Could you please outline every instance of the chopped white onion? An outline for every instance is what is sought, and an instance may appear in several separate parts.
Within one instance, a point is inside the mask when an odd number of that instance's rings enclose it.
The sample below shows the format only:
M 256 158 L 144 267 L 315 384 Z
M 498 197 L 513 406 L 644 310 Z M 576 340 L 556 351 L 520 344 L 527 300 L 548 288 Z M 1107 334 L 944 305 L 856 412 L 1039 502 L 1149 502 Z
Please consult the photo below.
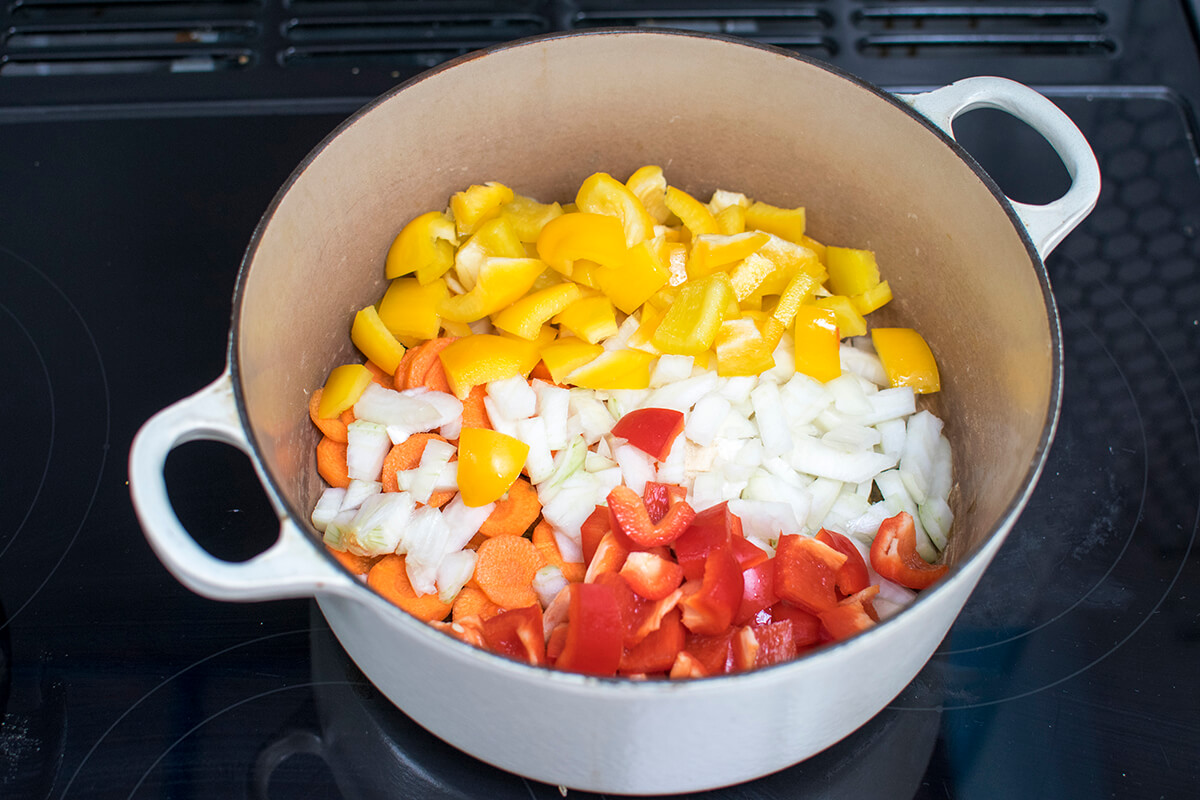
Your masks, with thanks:
M 380 424 L 360 419 L 356 419 L 347 426 L 347 471 L 349 478 L 367 481 L 377 481 L 380 477 L 384 461 L 392 445 L 386 427 Z
M 518 374 L 505 379 L 489 382 L 486 386 L 487 397 L 491 402 L 491 407 L 495 408 L 498 415 L 508 420 L 514 421 L 531 417 L 536 413 L 537 403 L 537 395 L 527 380 Z
M 463 549 L 444 556 L 436 571 L 435 581 L 439 598 L 444 603 L 451 603 L 473 575 L 477 556 L 476 551 L 469 549 Z
M 318 498 L 311 515 L 312 524 L 317 530 L 323 533 L 328 525 L 337 515 L 341 508 L 342 501 L 346 494 L 346 489 L 337 487 L 327 487 Z

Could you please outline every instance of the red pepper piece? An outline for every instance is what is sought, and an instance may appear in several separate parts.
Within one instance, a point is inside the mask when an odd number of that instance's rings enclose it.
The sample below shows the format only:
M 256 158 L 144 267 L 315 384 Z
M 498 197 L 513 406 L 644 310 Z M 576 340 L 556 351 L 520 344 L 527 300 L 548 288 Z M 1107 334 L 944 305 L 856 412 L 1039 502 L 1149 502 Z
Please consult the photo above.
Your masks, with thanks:
M 597 505 L 592 513 L 584 522 L 581 527 L 581 542 L 584 559 L 584 563 L 590 563 L 595 553 L 597 546 L 603 537 L 610 529 L 608 510 L 605 506 Z
M 769 559 L 751 567 L 742 569 L 743 583 L 743 592 L 741 602 L 734 618 L 734 624 L 747 624 L 761 612 L 777 603 L 779 599 L 774 589 L 774 565 Z
M 730 547 L 726 544 L 711 551 L 705 560 L 702 580 L 680 588 L 683 594 L 679 601 L 683 614 L 683 623 L 692 633 L 704 635 L 718 635 L 729 629 L 740 606 L 744 587 L 742 574 Z
M 879 591 L 878 585 L 874 585 L 842 601 L 835 608 L 824 611 L 819 615 L 823 626 L 833 640 L 839 641 L 866 630 L 875 625 L 878 621 L 871 600 Z
M 657 522 L 652 521 L 646 505 L 642 498 L 627 486 L 619 485 L 608 493 L 607 500 L 611 528 L 633 543 L 631 549 L 655 547 L 671 544 L 684 532 L 695 516 L 695 512 L 687 502 L 678 502 L 669 508 L 664 516 Z
M 743 570 L 769 561 L 771 555 L 741 535 L 732 535 L 730 540 L 735 556 Z
M 658 628 L 648 634 L 636 645 L 625 650 L 620 662 L 619 671 L 623 674 L 649 674 L 666 672 L 671 669 L 679 653 L 684 646 L 686 631 L 681 621 L 681 612 L 677 609 L 673 609 L 663 617 Z
M 916 551 L 915 523 L 906 511 L 899 514 L 882 522 L 870 550 L 871 565 L 879 575 L 911 589 L 920 590 L 927 588 L 941 578 L 949 569 L 945 564 L 935 565 L 927 563 Z
M 584 582 L 589 583 L 595 582 L 600 575 L 608 573 L 616 574 L 620 571 L 630 551 L 623 546 L 615 533 L 609 532 L 604 534 L 587 564 Z
M 623 650 L 623 624 L 616 594 L 610 586 L 600 583 L 574 583 L 569 586 L 570 602 L 566 639 L 554 665 L 559 669 L 601 676 L 610 676 L 616 673 Z
M 647 602 L 635 594 L 626 580 L 615 572 L 607 572 L 596 577 L 595 583 L 605 585 L 612 590 L 618 606 L 622 627 L 622 647 L 631 647 L 638 643 L 645 635 L 640 629 Z
M 824 640 L 824 631 L 819 617 L 811 613 L 786 602 L 782 601 L 769 608 L 770 620 L 777 622 L 787 621 L 791 623 L 794 642 L 797 650 L 819 644 Z
M 754 667 L 759 668 L 773 664 L 793 660 L 797 655 L 798 647 L 791 619 L 786 619 L 761 625 L 752 625 L 758 644 Z
M 706 558 L 713 549 L 730 543 L 732 537 L 741 533 L 741 519 L 727 510 L 727 503 L 723 502 L 697 513 L 687 528 L 674 543 L 673 547 L 677 561 L 683 569 L 686 580 L 696 580 L 702 577 Z
M 542 609 L 538 604 L 504 611 L 484 621 L 482 625 L 483 638 L 489 650 L 498 654 L 533 665 L 542 666 L 547 664 Z
M 689 632 L 686 636 L 683 650 L 695 658 L 699 663 L 704 675 L 724 674 L 733 670 L 733 640 L 735 632 L 733 628 L 728 628 L 718 633 L 709 635 Z M 686 628 L 686 610 L 684 624 Z
M 849 596 L 857 593 L 871 585 L 866 563 L 858 548 L 843 534 L 822 528 L 814 537 L 832 547 L 839 552 L 847 556 L 847 560 L 837 572 L 837 590 L 844 596 Z
M 683 580 L 683 572 L 681 567 L 673 561 L 648 551 L 635 551 L 628 554 L 619 573 L 629 584 L 635 593 L 649 600 L 660 600 L 668 596 L 680 586 Z
M 613 435 L 625 439 L 632 445 L 660 461 L 664 460 L 669 453 L 673 443 L 684 427 L 684 416 L 682 412 L 674 409 L 654 408 L 641 408 L 630 412 L 617 421 L 611 431 Z
M 775 590 L 779 597 L 816 614 L 837 606 L 836 579 L 837 571 L 848 558 L 817 539 L 798 534 L 786 534 L 780 537 L 775 556 Z

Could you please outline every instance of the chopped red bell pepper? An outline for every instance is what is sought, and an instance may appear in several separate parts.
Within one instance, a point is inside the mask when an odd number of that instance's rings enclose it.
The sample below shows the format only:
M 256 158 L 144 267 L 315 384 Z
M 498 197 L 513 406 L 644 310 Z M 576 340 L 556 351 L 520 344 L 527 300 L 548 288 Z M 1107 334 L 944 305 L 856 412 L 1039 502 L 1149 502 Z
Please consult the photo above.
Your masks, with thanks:
M 774 589 L 774 564 L 768 560 L 742 570 L 743 582 L 743 592 L 740 605 L 734 619 L 734 624 L 747 624 L 761 612 L 777 603 L 779 599 Z
M 685 420 L 682 412 L 674 409 L 656 408 L 640 408 L 626 414 L 619 419 L 611 430 L 612 435 L 625 439 L 632 445 L 660 461 L 666 458 L 674 441 L 683 430 Z
M 666 672 L 670 670 L 684 644 L 686 631 L 681 621 L 681 612 L 677 609 L 673 609 L 663 617 L 658 628 L 648 633 L 642 640 L 632 647 L 625 650 L 620 662 L 619 671 L 623 674 L 649 674 Z
M 786 662 L 794 659 L 798 651 L 797 638 L 793 631 L 793 623 L 789 618 L 760 625 L 752 625 L 758 644 L 754 667 L 758 668 L 772 664 Z
M 600 583 L 574 583 L 569 585 L 570 603 L 566 637 L 555 663 L 556 667 L 564 670 L 602 676 L 610 676 L 616 673 L 623 650 L 623 638 L 624 628 L 616 594 L 610 586 Z
M 619 573 L 627 581 L 635 593 L 649 600 L 660 600 L 668 596 L 680 586 L 683 580 L 683 569 L 675 562 L 655 553 L 647 551 L 635 551 L 629 553 Z
M 724 674 L 733 670 L 733 641 L 735 629 L 728 627 L 716 634 L 698 634 L 692 631 L 686 634 L 683 650 L 695 658 L 699 663 L 704 675 Z M 686 628 L 686 612 L 684 612 L 685 619 L 684 624 Z
M 595 577 L 595 583 L 605 585 L 612 590 L 618 606 L 622 623 L 622 647 L 634 646 L 645 634 L 641 632 L 640 627 L 647 602 L 634 593 L 626 580 L 615 572 L 606 572 Z
M 669 507 L 665 515 L 657 522 L 652 521 L 645 502 L 636 492 L 624 485 L 619 485 L 610 491 L 607 497 L 608 511 L 612 530 L 631 541 L 630 549 L 655 547 L 671 544 L 684 532 L 696 515 L 689 503 L 681 501 Z
M 814 613 L 833 608 L 837 605 L 836 580 L 837 571 L 846 561 L 847 557 L 815 538 L 794 534 L 786 534 L 780 537 L 774 560 L 775 567 L 774 588 L 779 597 Z
M 768 562 L 771 556 L 765 551 L 741 535 L 732 535 L 730 540 L 734 553 L 742 570 Z M 735 515 L 733 519 L 738 519 Z
M 750 626 L 742 626 L 734 629 L 732 640 L 732 658 L 731 671 L 743 672 L 754 669 L 760 645 L 755 629 Z
M 840 641 L 868 629 L 876 624 L 878 620 L 870 600 L 878 593 L 879 587 L 875 584 L 866 589 L 842 601 L 834 608 L 819 613 L 821 624 L 835 641 Z
M 847 560 L 837 572 L 837 587 L 842 596 L 849 596 L 861 591 L 871 584 L 866 562 L 858 548 L 843 534 L 822 528 L 814 537 L 832 547 L 839 552 L 847 556 Z
M 664 517 L 671 506 L 678 502 L 686 500 L 687 489 L 674 484 L 668 484 L 650 481 L 646 483 L 643 492 L 643 498 L 649 515 L 652 522 L 657 523 Z
M 699 582 L 691 581 L 680 588 L 683 594 L 679 601 L 683 614 L 683 623 L 692 633 L 714 635 L 719 634 L 729 629 L 740 606 L 743 593 L 743 576 L 729 545 L 725 544 L 711 551 L 705 559 L 703 577 Z
M 629 553 L 628 549 L 622 545 L 616 534 L 610 531 L 604 534 L 587 564 L 584 582 L 590 583 L 595 581 L 599 575 L 607 573 L 618 573 L 622 567 Z
M 677 561 L 683 569 L 686 580 L 694 580 L 702 577 L 706 558 L 713 549 L 730 543 L 733 536 L 741 536 L 741 519 L 728 510 L 727 503 L 723 502 L 696 513 L 688 527 L 676 540 L 673 545 Z
M 949 570 L 946 564 L 928 564 L 916 551 L 915 523 L 906 511 L 899 514 L 881 523 L 869 553 L 872 566 L 880 576 L 911 589 L 920 590 L 927 588 L 940 579 Z
M 591 514 L 581 526 L 581 544 L 585 563 L 590 563 L 597 547 L 602 538 L 610 529 L 608 510 L 605 506 L 597 505 Z
M 537 666 L 546 665 L 545 635 L 543 628 L 543 617 L 540 605 L 534 604 L 527 607 L 507 610 L 485 620 L 482 625 L 482 635 L 488 649 L 496 653 L 510 658 Z
M 780 601 L 769 609 L 770 619 L 775 622 L 787 621 L 791 624 L 794 643 L 797 650 L 819 644 L 824 640 L 824 631 L 821 624 L 820 618 L 813 614 L 784 601 Z

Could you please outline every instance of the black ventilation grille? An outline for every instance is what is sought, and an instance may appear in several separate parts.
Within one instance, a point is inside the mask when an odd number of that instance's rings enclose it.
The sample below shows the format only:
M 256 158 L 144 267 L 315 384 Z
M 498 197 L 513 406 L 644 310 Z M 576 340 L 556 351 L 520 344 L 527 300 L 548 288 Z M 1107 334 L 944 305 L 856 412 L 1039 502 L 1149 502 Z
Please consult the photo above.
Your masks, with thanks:
M 448 59 L 496 44 L 541 33 L 619 26 L 681 29 L 738 36 L 826 60 L 880 84 L 938 83 L 968 74 L 989 73 L 1024 79 L 1051 71 L 1065 82 L 1104 82 L 1121 50 L 1121 34 L 1137 0 L 1041 3 L 992 0 L 953 3 L 843 0 L 678 3 L 625 0 L 510 0 L 506 2 L 439 0 L 10 0 L 0 10 L 0 106 L 20 106 L 209 100 L 348 98 L 347 102 L 365 99 Z

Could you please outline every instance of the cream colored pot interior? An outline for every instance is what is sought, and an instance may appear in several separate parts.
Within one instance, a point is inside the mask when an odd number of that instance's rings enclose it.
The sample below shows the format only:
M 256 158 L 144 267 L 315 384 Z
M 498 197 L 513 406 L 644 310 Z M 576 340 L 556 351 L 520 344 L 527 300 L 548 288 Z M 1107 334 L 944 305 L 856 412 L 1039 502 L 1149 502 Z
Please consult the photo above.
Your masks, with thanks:
M 897 299 L 873 318 L 878 323 L 913 325 L 925 335 L 940 363 L 944 389 L 932 402 L 954 444 L 958 485 L 955 560 L 961 560 L 996 528 L 1028 486 L 1054 402 L 1054 338 L 1036 260 L 993 190 L 938 134 L 896 102 L 824 68 L 772 51 L 699 36 L 631 33 L 563 37 L 510 47 L 431 74 L 376 103 L 331 139 L 296 175 L 261 228 L 244 265 L 235 312 L 233 358 L 246 420 L 275 488 L 300 520 L 305 518 L 320 488 L 314 467 L 315 430 L 305 415 L 308 395 L 336 364 L 357 358 L 347 335 L 352 313 L 382 296 L 384 255 L 401 225 L 420 212 L 444 207 L 452 193 L 471 184 L 495 179 L 543 201 L 569 201 L 582 178 L 599 169 L 624 179 L 642 164 L 661 164 L 670 182 L 706 200 L 714 188 L 738 190 L 773 204 L 807 206 L 810 234 L 826 243 L 873 249 Z

